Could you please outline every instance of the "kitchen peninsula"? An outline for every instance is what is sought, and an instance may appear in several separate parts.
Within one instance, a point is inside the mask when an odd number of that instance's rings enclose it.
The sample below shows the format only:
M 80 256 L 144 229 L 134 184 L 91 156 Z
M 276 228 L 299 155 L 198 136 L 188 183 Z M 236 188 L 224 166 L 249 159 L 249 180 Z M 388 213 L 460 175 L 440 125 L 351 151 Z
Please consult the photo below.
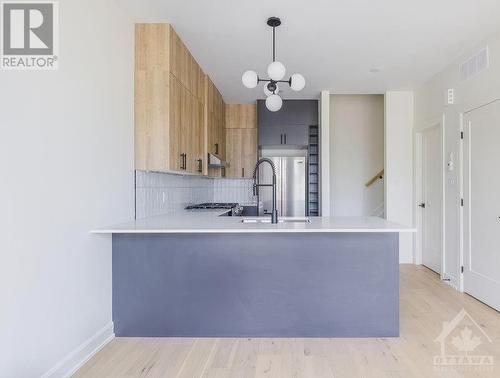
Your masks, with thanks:
M 414 232 L 414 229 L 373 217 L 345 217 L 281 218 L 279 225 L 262 222 L 268 218 L 228 217 L 220 210 L 190 211 L 138 220 L 92 232 L 113 235 L 113 320 L 116 336 L 248 337 L 390 337 L 399 335 L 399 270 L 398 241 L 400 232 Z

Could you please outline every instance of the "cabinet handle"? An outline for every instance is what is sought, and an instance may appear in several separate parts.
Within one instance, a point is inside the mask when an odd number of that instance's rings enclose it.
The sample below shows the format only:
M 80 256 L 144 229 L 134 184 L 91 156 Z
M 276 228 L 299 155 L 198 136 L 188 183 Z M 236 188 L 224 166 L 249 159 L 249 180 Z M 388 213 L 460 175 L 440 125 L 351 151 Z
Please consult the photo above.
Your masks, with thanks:
M 219 151 L 219 144 L 217 143 L 215 143 L 215 154 L 218 155 Z
M 284 144 L 287 144 L 287 140 L 285 139 L 287 139 L 287 135 L 285 133 L 284 135 Z
M 182 153 L 180 154 L 181 158 L 181 165 L 180 169 L 182 170 L 186 170 L 187 168 L 187 160 L 186 162 L 187 155 L 186 153 Z
M 198 160 L 198 172 L 200 172 L 200 174 L 203 170 L 202 161 L 202 159 L 198 159 L 197 162 Z
M 246 177 L 245 176 L 245 171 L 243 167 L 242 169 L 242 178 Z
M 283 144 L 283 134 L 280 134 L 281 139 L 280 144 Z

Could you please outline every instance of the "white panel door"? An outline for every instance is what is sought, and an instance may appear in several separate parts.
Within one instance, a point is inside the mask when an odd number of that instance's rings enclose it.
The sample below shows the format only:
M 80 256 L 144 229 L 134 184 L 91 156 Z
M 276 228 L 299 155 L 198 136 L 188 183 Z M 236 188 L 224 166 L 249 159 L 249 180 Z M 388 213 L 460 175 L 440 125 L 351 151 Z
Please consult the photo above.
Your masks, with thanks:
M 464 290 L 468 293 L 500 311 L 500 100 L 467 113 L 464 118 Z
M 421 205 L 423 214 L 422 219 L 422 264 L 441 275 L 442 263 L 442 158 L 441 128 L 438 125 L 423 132 L 422 137 L 423 180 L 423 202 Z

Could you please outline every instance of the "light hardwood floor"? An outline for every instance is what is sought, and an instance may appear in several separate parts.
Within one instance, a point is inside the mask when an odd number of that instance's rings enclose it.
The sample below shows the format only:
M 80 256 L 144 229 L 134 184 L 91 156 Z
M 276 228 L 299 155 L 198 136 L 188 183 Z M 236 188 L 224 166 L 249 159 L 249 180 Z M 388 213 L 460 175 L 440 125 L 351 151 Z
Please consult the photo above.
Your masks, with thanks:
M 401 334 L 399 338 L 359 339 L 219 339 L 167 338 L 116 338 L 98 353 L 76 373 L 76 377 L 277 377 L 494 377 L 500 377 L 500 313 L 469 296 L 458 292 L 439 281 L 437 274 L 421 266 L 402 265 L 400 277 Z M 452 320 L 462 308 L 466 310 L 488 336 L 492 339 L 491 344 L 467 317 L 449 338 L 458 337 L 466 324 L 475 336 L 480 336 L 481 344 L 468 355 L 493 356 L 494 362 L 492 367 L 453 367 L 439 371 L 433 364 L 433 356 L 440 354 L 440 345 L 435 340 L 442 330 L 443 322 Z M 446 345 L 450 350 L 452 342 L 448 340 Z

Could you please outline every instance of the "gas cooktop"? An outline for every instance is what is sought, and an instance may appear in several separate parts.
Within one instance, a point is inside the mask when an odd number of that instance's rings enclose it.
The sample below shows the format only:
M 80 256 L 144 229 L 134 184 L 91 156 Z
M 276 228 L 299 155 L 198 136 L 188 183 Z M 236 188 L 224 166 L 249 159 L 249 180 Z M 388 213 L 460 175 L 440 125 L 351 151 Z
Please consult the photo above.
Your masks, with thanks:
M 201 203 L 203 204 L 199 204 L 191 205 L 186 207 L 187 210 L 198 209 L 232 209 L 237 207 L 240 205 L 237 203 Z

